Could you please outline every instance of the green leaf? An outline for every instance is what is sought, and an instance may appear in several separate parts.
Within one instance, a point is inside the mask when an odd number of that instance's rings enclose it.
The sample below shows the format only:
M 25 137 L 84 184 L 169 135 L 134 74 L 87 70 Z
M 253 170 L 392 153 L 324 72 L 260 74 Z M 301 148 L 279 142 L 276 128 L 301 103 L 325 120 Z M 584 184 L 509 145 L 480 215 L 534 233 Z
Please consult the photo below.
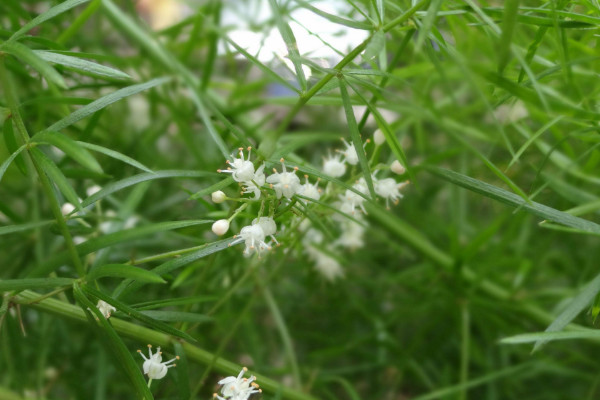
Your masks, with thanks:
M 94 151 L 98 152 L 115 159 L 119 160 L 132 166 L 147 172 L 152 173 L 154 172 L 144 165 L 134 159 L 116 151 L 94 144 L 89 143 L 85 142 L 77 141 L 76 143 L 83 147 L 88 149 Z
M 212 193 L 215 191 L 220 190 L 228 186 L 234 182 L 234 181 L 233 177 L 229 176 L 229 177 L 219 182 L 199 191 L 191 196 L 190 195 L 190 199 L 197 199 L 204 196 Z
M 425 41 L 429 38 L 430 33 L 433 26 L 442 3 L 442 0 L 433 0 L 430 5 L 421 27 L 419 30 L 419 33 L 417 37 L 417 41 L 415 45 L 415 52 L 417 53 L 421 51 L 421 47 Z
M 572 299 L 566 307 L 552 323 L 546 328 L 545 332 L 554 332 L 562 330 L 565 327 L 579 315 L 581 311 L 589 305 L 600 290 L 600 275 L 598 275 L 584 287 L 574 299 Z M 534 351 L 538 350 L 547 340 L 541 339 L 535 342 L 533 350 Z
M 190 221 L 182 221 L 164 222 L 123 230 L 87 240 L 87 241 L 76 246 L 77 251 L 80 256 L 86 255 L 95 251 L 118 244 L 124 244 L 142 237 L 161 232 L 173 230 L 206 223 L 212 223 L 212 220 L 192 220 Z M 32 276 L 42 276 L 53 270 L 61 265 L 69 259 L 69 254 L 66 250 L 53 255 L 46 259 L 29 274 Z
M 193 313 L 189 312 L 165 311 L 160 311 L 154 310 L 152 311 L 141 311 L 141 313 L 147 316 L 156 320 L 162 321 L 173 322 L 184 322 L 201 323 L 211 321 L 213 320 L 213 318 L 202 314 Z
M 106 319 L 98 309 L 95 304 L 88 299 L 81 289 L 78 284 L 75 284 L 73 290 L 74 297 L 81 306 L 81 308 L 89 317 L 89 313 L 95 314 L 96 319 L 104 329 L 107 336 L 109 345 L 118 360 L 118 364 L 122 367 L 130 379 L 135 388 L 138 397 L 145 400 L 153 400 L 153 396 L 147 385 L 144 377 L 140 368 L 110 322 Z
M 71 114 L 48 127 L 46 130 L 51 131 L 59 131 L 89 116 L 113 103 L 127 97 L 148 89 L 152 88 L 170 81 L 170 78 L 166 77 L 164 78 L 159 78 L 140 84 L 133 85 L 116 91 L 108 95 L 102 97 L 85 106 L 82 107 Z
M 458 173 L 449 170 L 436 167 L 425 167 L 428 171 L 441 178 L 455 184 L 505 204 L 522 208 L 526 211 L 532 214 L 557 223 L 585 232 L 600 234 L 600 225 L 595 223 L 552 208 L 536 202 L 529 203 L 519 196 L 500 188 Z
M 27 231 L 28 230 L 52 224 L 55 220 L 48 220 L 44 221 L 40 221 L 32 222 L 18 225 L 0 226 L 0 236 L 17 232 Z
M 12 162 L 27 146 L 25 143 L 24 145 L 19 148 L 10 155 L 0 166 L 0 180 L 1 182 L 3 176 L 8 168 Z
M 0 280 L 0 292 L 6 292 L 10 291 L 19 290 L 43 288 L 54 288 L 64 286 L 68 286 L 72 285 L 75 280 L 70 278 L 34 278 L 32 279 L 24 279 L 4 280 Z
M 19 150 L 19 147 L 15 135 L 13 127 L 12 119 L 7 119 L 9 120 L 4 121 L 3 130 L 3 134 L 4 140 L 8 150 L 11 154 Z M 27 168 L 24 159 L 22 155 L 17 155 L 14 161 L 19 169 L 23 175 L 27 176 Z M 0 180 L 2 175 L 4 173 L 0 174 Z
M 83 210 L 78 197 L 75 191 L 61 171 L 52 160 L 49 159 L 44 153 L 39 150 L 34 148 L 35 149 L 31 149 L 31 154 L 38 164 L 43 172 L 47 174 L 50 179 L 54 182 L 65 197 L 67 201 L 74 205 L 79 211 Z
M 349 27 L 356 29 L 367 30 L 373 29 L 372 25 L 366 22 L 355 21 L 340 17 L 336 15 L 328 13 L 317 8 L 313 6 L 309 3 L 303 0 L 295 0 L 296 3 L 300 4 L 303 8 L 307 9 L 320 16 L 326 19 L 335 24 L 341 25 Z
M 113 298 L 108 295 L 93 288 L 88 285 L 82 286 L 82 290 L 87 293 L 114 306 L 117 310 L 152 327 L 165 333 L 179 337 L 192 342 L 197 342 L 194 338 L 187 334 L 164 323 L 154 319 L 147 315 L 132 308 L 126 304 L 118 300 Z
M 385 31 L 379 30 L 372 36 L 363 54 L 362 53 L 362 58 L 366 61 L 370 61 L 376 57 L 381 52 L 385 45 Z
M 224 240 L 219 241 L 208 244 L 194 252 L 188 254 L 166 262 L 152 269 L 152 272 L 160 275 L 164 275 L 204 257 L 219 251 L 229 248 L 233 238 L 229 238 Z M 130 280 L 121 283 L 115 290 L 113 294 L 116 297 L 121 297 L 126 294 L 138 289 L 143 286 L 143 283 L 137 282 L 133 282 Z
M 83 166 L 95 172 L 104 173 L 100 165 L 90 153 L 76 142 L 61 133 L 44 131 L 36 134 L 31 140 L 32 142 L 43 143 L 42 142 L 50 144 L 58 148 L 73 159 Z
M 359 163 L 368 187 L 372 199 L 376 199 L 376 196 L 372 179 L 371 173 L 361 137 L 357 123 L 355 119 L 354 113 L 348 92 L 344 81 L 342 78 L 338 78 L 340 83 L 340 90 L 343 103 L 348 126 L 353 144 L 359 159 Z
M 29 48 L 18 42 L 6 42 L 0 46 L 1 50 L 13 55 L 39 72 L 47 81 L 55 84 L 61 88 L 66 89 L 67 86 L 61 75 L 47 62 L 40 57 Z
M 501 339 L 499 343 L 508 344 L 519 344 L 536 342 L 546 342 L 558 340 L 583 339 L 592 339 L 596 340 L 600 339 L 600 331 L 596 329 L 591 329 L 587 330 L 568 331 L 552 332 L 544 332 L 521 334 Z
M 67 0 L 51 8 L 47 11 L 39 15 L 21 28 L 10 37 L 9 41 L 13 41 L 18 39 L 30 30 L 42 23 L 64 12 L 81 4 L 82 4 L 87 2 L 91 0 Z
M 288 56 L 294 65 L 297 79 L 302 92 L 307 90 L 307 83 L 300 59 L 297 42 L 292 30 L 288 23 L 284 19 L 276 0 L 269 0 L 269 3 L 277 24 L 278 29 L 288 51 Z
M 205 302 L 209 302 L 218 300 L 220 298 L 217 296 L 194 296 L 196 297 L 191 297 L 175 298 L 171 299 L 150 301 L 136 304 L 132 305 L 132 307 L 138 310 L 147 310 L 164 307 L 173 306 L 192 304 L 197 304 Z
M 174 178 L 188 178 L 209 177 L 216 176 L 216 173 L 204 171 L 192 171 L 170 170 L 159 171 L 148 173 L 144 173 L 129 177 L 119 181 L 110 183 L 106 185 L 99 191 L 87 198 L 82 202 L 82 206 L 86 207 L 107 196 L 122 189 L 147 181 L 159 179 Z
M 502 32 L 499 40 L 498 59 L 498 71 L 501 75 L 509 61 L 510 50 L 517 20 L 520 0 L 506 0 L 504 3 L 504 8 L 502 24 Z
M 108 264 L 96 267 L 90 270 L 86 277 L 89 281 L 105 277 L 114 277 L 127 278 L 141 282 L 156 283 L 167 283 L 160 276 L 150 271 L 145 270 L 141 268 L 125 264 Z
M 34 53 L 44 60 L 52 63 L 61 65 L 96 76 L 118 79 L 132 79 L 129 75 L 123 72 L 113 68 L 105 66 L 86 60 L 80 58 L 48 51 L 39 50 L 35 50 Z

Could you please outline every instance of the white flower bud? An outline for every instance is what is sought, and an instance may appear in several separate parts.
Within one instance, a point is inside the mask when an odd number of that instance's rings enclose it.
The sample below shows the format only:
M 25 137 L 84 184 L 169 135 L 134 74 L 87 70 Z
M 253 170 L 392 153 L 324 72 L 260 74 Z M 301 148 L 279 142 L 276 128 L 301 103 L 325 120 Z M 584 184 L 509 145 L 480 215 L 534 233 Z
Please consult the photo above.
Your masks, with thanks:
M 228 231 L 229 227 L 229 223 L 226 219 L 222 219 L 217 221 L 212 225 L 212 230 L 216 235 L 221 236 L 225 234 Z
M 393 172 L 399 175 L 404 174 L 406 171 L 405 167 L 397 160 L 393 161 L 390 168 L 392 172 Z
M 93 185 L 86 189 L 86 193 L 88 197 L 93 195 L 101 190 L 101 187 L 97 185 Z
M 75 206 L 73 204 L 66 202 L 68 203 L 64 203 L 61 208 L 61 211 L 64 216 L 66 216 L 70 214 L 75 210 Z
M 211 195 L 212 201 L 215 203 L 221 203 L 225 201 L 226 200 L 226 196 L 224 192 L 219 190 L 220 191 L 213 192 Z
M 377 146 L 382 145 L 386 140 L 384 135 L 380 129 L 377 129 L 374 133 L 373 135 L 374 141 Z

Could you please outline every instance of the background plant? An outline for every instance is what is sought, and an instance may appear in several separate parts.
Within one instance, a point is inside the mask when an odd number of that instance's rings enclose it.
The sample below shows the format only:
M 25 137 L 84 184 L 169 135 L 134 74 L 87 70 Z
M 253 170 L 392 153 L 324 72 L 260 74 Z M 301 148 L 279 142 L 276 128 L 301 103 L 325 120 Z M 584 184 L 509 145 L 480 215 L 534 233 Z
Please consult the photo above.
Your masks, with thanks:
M 596 398 L 597 392 L 596 294 L 600 288 L 597 267 L 598 160 L 597 56 L 599 9 L 597 2 L 348 1 L 344 14 L 329 14 L 324 3 L 299 1 L 252 3 L 269 9 L 271 17 L 251 27 L 258 33 L 277 31 L 289 50 L 290 69 L 280 60 L 265 62 L 236 43 L 222 17 L 229 4 L 213 1 L 190 5 L 191 14 L 175 25 L 153 32 L 139 16 L 133 3 L 107 0 L 48 2 L 5 0 L 0 5 L 0 120 L 3 128 L 2 165 L 0 169 L 1 265 L 0 398 L 209 398 L 223 375 L 236 375 L 244 364 L 257 374 L 265 398 L 502 398 Z M 325 184 L 333 180 L 319 171 L 323 156 L 340 145 L 339 136 L 361 145 L 379 128 L 387 140 L 377 151 L 371 143 L 365 155 L 387 165 L 401 159 L 412 183 L 400 205 L 388 211 L 381 200 L 366 200 L 368 228 L 364 249 L 339 255 L 346 277 L 330 283 L 317 273 L 304 252 L 301 233 L 286 233 L 282 247 L 259 258 L 244 258 L 239 247 L 227 248 L 232 239 L 219 239 L 209 231 L 213 221 L 233 216 L 241 202 L 212 203 L 210 193 L 223 189 L 231 199 L 240 197 L 236 183 L 215 172 L 235 148 L 253 146 L 257 162 L 276 165 L 280 157 Z M 302 52 L 291 29 L 298 8 L 327 23 L 363 30 L 366 40 L 350 50 L 342 49 L 334 66 Z M 182 360 L 148 391 L 135 350 L 149 343 Z M 235 234 L 257 216 L 252 206 L 239 212 L 230 224 Z M 113 302 L 118 311 L 107 321 L 95 307 L 98 300 Z M 530 347 L 505 344 L 535 342 L 534 354 Z M 284 87 L 288 91 L 276 97 L 271 89 Z M 375 163 L 355 167 L 362 174 Z

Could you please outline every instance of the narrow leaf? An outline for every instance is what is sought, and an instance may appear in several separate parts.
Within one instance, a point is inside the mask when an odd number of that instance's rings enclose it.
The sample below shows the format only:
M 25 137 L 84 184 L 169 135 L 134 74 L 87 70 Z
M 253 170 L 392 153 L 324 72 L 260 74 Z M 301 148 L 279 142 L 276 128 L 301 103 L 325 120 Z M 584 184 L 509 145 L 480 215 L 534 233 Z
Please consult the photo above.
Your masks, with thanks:
M 86 207 L 100 200 L 113 193 L 128 187 L 147 181 L 159 179 L 174 178 L 194 178 L 212 176 L 216 176 L 216 173 L 204 171 L 192 171 L 170 170 L 147 173 L 144 173 L 129 177 L 119 181 L 110 183 L 105 186 L 99 191 L 84 200 L 81 206 Z
M 47 11 L 39 15 L 25 25 L 11 36 L 9 40 L 13 41 L 19 38 L 32 29 L 42 23 L 64 12 L 81 4 L 82 4 L 87 2 L 91 0 L 67 0 L 51 8 Z
M 436 167 L 426 167 L 427 170 L 441 178 L 455 184 L 505 204 L 521 208 L 532 214 L 558 223 L 582 231 L 596 234 L 600 234 L 600 225 L 595 223 L 552 208 L 536 202 L 527 202 L 519 196 L 500 188 L 472 178 L 449 170 Z
M 95 304 L 88 299 L 81 289 L 78 284 L 74 284 L 73 295 L 79 304 L 80 303 L 81 307 L 86 314 L 93 313 L 100 324 L 103 327 L 108 339 L 109 346 L 116 356 L 118 363 L 124 370 L 130 379 L 136 390 L 138 398 L 145 400 L 151 400 L 155 399 L 147 386 L 145 379 L 140 368 L 123 342 L 115 330 L 110 322 L 106 320 Z
M 0 166 L 0 180 L 1 182 L 3 176 L 8 168 L 12 162 L 27 146 L 25 143 L 23 146 L 22 146 L 10 155 Z
M 339 77 L 340 89 L 348 126 L 353 144 L 359 159 L 359 163 L 368 187 L 372 199 L 375 199 L 376 197 L 371 174 L 366 155 L 360 135 L 359 129 L 355 118 L 354 113 L 348 92 L 344 80 Z
M 7 119 L 9 120 L 4 121 L 3 130 L 3 134 L 4 140 L 8 150 L 11 154 L 19 150 L 19 148 L 13 127 L 12 119 Z M 27 168 L 24 159 L 22 155 L 17 155 L 14 160 L 17 166 L 22 174 L 27 176 Z M 0 180 L 2 175 L 0 174 Z
M 600 339 L 600 331 L 595 329 L 591 329 L 587 330 L 568 331 L 552 332 L 544 332 L 521 334 L 501 339 L 499 343 L 508 344 L 519 344 L 537 342 L 547 342 L 557 340 L 584 339 Z
M 44 142 L 52 145 L 58 148 L 74 160 L 83 166 L 91 170 L 100 173 L 104 173 L 100 165 L 90 153 L 76 142 L 61 133 L 44 131 L 36 134 L 31 140 L 38 143 Z
M 105 277 L 112 277 L 127 278 L 141 282 L 156 283 L 166 283 L 160 276 L 153 272 L 145 270 L 141 268 L 125 264 L 107 264 L 93 268 L 87 275 L 86 277 L 89 281 Z
M 82 286 L 82 290 L 89 294 L 114 306 L 119 311 L 152 327 L 165 333 L 179 337 L 192 342 L 197 342 L 194 338 L 189 335 L 162 322 L 156 320 L 134 309 L 122 302 L 113 298 L 108 295 L 93 288 L 88 285 Z
M 97 76 L 118 79 L 132 79 L 129 75 L 116 69 L 109 67 L 76 57 L 42 50 L 35 50 L 34 53 L 44 60 L 52 63 L 61 65 L 80 71 Z
M 18 42 L 9 42 L 4 43 L 2 46 L 2 50 L 18 58 L 25 63 L 29 65 L 37 71 L 49 82 L 53 83 L 63 89 L 67 88 L 66 84 L 61 75 L 48 63 L 26 46 Z
M 201 323 L 211 321 L 213 320 L 213 318 L 202 314 L 188 312 L 166 311 L 154 310 L 152 311 L 141 311 L 142 314 L 159 321 L 176 322 L 184 322 Z
M 544 332 L 554 332 L 562 330 L 565 327 L 579 315 L 581 311 L 589 305 L 600 290 L 600 275 L 598 275 L 584 287 L 575 298 L 571 300 L 567 306 L 551 324 L 547 328 Z M 538 350 L 547 340 L 541 339 L 535 342 L 533 350 L 534 351 Z
M 144 165 L 134 159 L 116 151 L 94 144 L 89 143 L 85 142 L 77 141 L 76 143 L 83 147 L 88 149 L 94 151 L 101 153 L 110 157 L 121 161 L 144 171 L 151 173 L 153 173 L 153 171 Z
M 6 292 L 15 290 L 19 290 L 43 288 L 53 288 L 72 285 L 75 279 L 65 278 L 41 278 L 37 279 L 35 278 L 33 279 L 24 279 L 4 280 L 0 280 L 0 292 Z
M 31 155 L 38 163 L 43 172 L 47 174 L 50 179 L 55 183 L 66 199 L 80 211 L 82 211 L 82 207 L 75 191 L 61 171 L 52 160 L 49 159 L 44 153 L 39 150 L 34 148 L 35 149 L 31 149 Z
M 58 131 L 65 128 L 98 111 L 122 99 L 140 92 L 168 82 L 171 78 L 157 78 L 145 83 L 133 85 L 116 91 L 108 95 L 102 97 L 85 106 L 82 107 L 71 114 L 48 127 L 46 130 L 51 131 Z
M 48 225 L 54 222 L 54 220 L 48 220 L 46 221 L 39 221 L 28 223 L 18 225 L 14 225 L 4 226 L 0 227 L 0 235 L 4 235 L 28 230 Z

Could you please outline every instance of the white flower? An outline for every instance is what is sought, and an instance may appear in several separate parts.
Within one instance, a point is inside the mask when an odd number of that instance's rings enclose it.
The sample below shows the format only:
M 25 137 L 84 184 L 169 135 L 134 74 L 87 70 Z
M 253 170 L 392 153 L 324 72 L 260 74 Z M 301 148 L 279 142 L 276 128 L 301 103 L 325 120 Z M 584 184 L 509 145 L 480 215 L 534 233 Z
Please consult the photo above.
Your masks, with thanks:
M 346 168 L 344 162 L 340 159 L 339 155 L 334 156 L 330 156 L 329 158 L 324 159 L 323 170 L 325 174 L 335 178 L 343 176 L 345 174 Z
M 226 199 L 226 194 L 222 191 L 218 190 L 220 191 L 216 191 L 211 194 L 211 198 L 214 203 L 221 203 L 225 201 Z
M 315 200 L 319 200 L 321 195 L 320 196 L 320 191 L 318 188 L 318 180 L 315 184 L 310 184 L 308 180 L 308 175 L 304 175 L 305 179 L 306 179 L 305 184 L 301 185 L 299 190 L 298 193 L 308 198 Z
M 225 397 L 221 397 L 216 393 L 212 395 L 219 400 L 223 400 L 227 399 L 234 400 L 247 400 L 252 394 L 261 392 L 258 384 L 254 382 L 256 379 L 253 375 L 249 378 L 244 378 L 243 376 L 247 370 L 245 366 L 240 372 L 237 377 L 231 376 L 224 378 L 217 383 L 224 386 L 221 389 L 221 394 Z
M 112 312 L 116 311 L 116 308 L 102 300 L 99 300 L 96 307 L 98 308 L 98 309 L 106 319 L 110 318 Z
M 342 151 L 343 150 L 337 150 L 344 155 L 345 159 L 346 162 L 351 165 L 357 165 L 359 161 L 359 159 L 355 148 L 353 144 L 352 143 L 348 143 L 345 139 L 342 139 L 346 147 L 346 149 Z
M 373 135 L 375 144 L 378 146 L 383 144 L 386 140 L 384 135 L 380 129 L 377 129 L 374 133 Z
M 390 208 L 389 207 L 389 200 L 391 200 L 396 204 L 398 203 L 399 199 L 403 197 L 399 190 L 410 182 L 406 181 L 401 183 L 397 183 L 393 178 L 386 178 L 373 183 L 375 183 L 375 192 L 381 197 L 386 198 L 386 207 Z
M 251 193 L 254 195 L 253 199 L 257 201 L 260 197 L 261 192 L 260 189 L 265 183 L 266 178 L 263 171 L 265 166 L 263 163 L 256 171 L 252 179 L 248 181 L 243 181 L 242 184 L 244 187 L 242 194 L 247 193 Z
M 295 174 L 298 167 L 294 168 L 294 172 L 287 172 L 286 168 L 283 157 L 281 160 L 283 172 L 279 173 L 273 168 L 274 174 L 266 178 L 266 182 L 270 183 L 272 188 L 275 190 L 277 198 L 281 198 L 283 194 L 283 196 L 289 199 L 300 190 L 300 180 Z
M 366 211 L 363 205 L 365 198 L 352 190 L 346 189 L 344 196 L 340 196 L 343 203 L 340 209 L 343 212 L 351 214 L 355 214 L 355 208 L 359 206 L 366 215 Z M 359 192 L 365 194 L 363 195 L 368 195 L 368 189 L 366 181 L 364 178 L 360 178 L 352 187 Z M 373 182 L 375 186 L 376 179 L 373 175 L 372 178 Z
M 259 224 L 253 224 L 242 228 L 238 236 L 234 236 L 235 240 L 230 243 L 230 246 L 241 242 L 245 242 L 245 247 L 244 254 L 249 255 L 255 251 L 260 254 L 260 250 L 270 249 L 270 247 L 265 241 L 265 234 L 262 228 Z
M 250 157 L 251 147 L 248 147 L 248 151 L 249 151 L 247 160 L 244 159 L 243 148 L 239 148 L 239 158 L 233 157 L 233 162 L 227 160 L 226 162 L 230 166 L 225 170 L 217 170 L 218 172 L 225 173 L 231 173 L 235 181 L 238 182 L 251 181 L 254 177 L 254 167 L 253 162 L 249 161 Z
M 280 244 L 273 235 L 276 233 L 277 229 L 276 223 L 272 217 L 260 217 L 252 221 L 252 225 L 259 225 L 263 231 L 265 236 L 270 236 L 272 240 L 278 245 Z
M 393 161 L 390 167 L 391 171 L 399 175 L 404 174 L 406 171 L 405 167 L 397 160 L 396 160 L 394 161 Z
M 340 237 L 335 241 L 334 245 L 338 245 L 346 248 L 355 249 L 363 246 L 364 244 L 363 237 L 365 229 L 362 225 L 352 220 L 348 219 L 341 225 L 342 233 Z
M 176 366 L 176 364 L 168 365 L 171 363 L 180 358 L 178 356 L 166 362 L 162 362 L 162 352 L 160 351 L 160 347 L 158 347 L 156 353 L 153 354 L 151 349 L 152 347 L 149 343 L 148 347 L 149 351 L 149 359 L 140 351 L 142 350 L 137 350 L 144 360 L 143 367 L 144 374 L 148 375 L 149 379 L 162 379 L 167 373 L 168 368 Z
M 339 262 L 333 258 L 328 255 L 318 251 L 315 260 L 315 269 L 323 275 L 324 277 L 330 281 L 334 281 L 337 277 L 343 277 L 344 273 L 342 268 Z
M 68 202 L 67 202 L 63 204 L 61 208 L 61 213 L 65 216 L 69 215 L 70 214 L 75 210 L 75 206 L 72 204 Z
M 86 193 L 88 197 L 93 195 L 101 190 L 101 187 L 97 185 L 93 185 L 86 189 Z
M 225 219 L 221 219 L 213 223 L 212 228 L 213 234 L 214 232 L 217 236 L 221 236 L 225 234 L 229 229 L 229 221 Z

